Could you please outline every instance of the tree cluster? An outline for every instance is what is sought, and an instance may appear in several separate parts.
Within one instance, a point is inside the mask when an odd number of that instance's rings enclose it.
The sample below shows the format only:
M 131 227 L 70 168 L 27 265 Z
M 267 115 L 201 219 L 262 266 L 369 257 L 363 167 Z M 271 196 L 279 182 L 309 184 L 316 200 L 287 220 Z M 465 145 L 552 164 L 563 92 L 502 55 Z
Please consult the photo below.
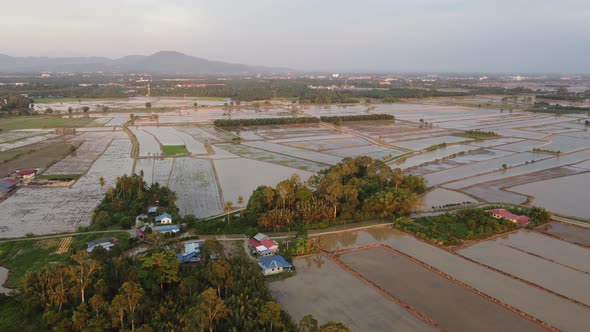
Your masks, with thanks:
M 129 228 L 134 225 L 136 216 L 145 212 L 150 205 L 155 205 L 169 213 L 176 219 L 178 216 L 178 210 L 175 204 L 176 194 L 167 187 L 161 187 L 158 183 L 148 186 L 141 175 L 142 174 L 129 176 L 125 175 L 117 179 L 115 187 L 109 188 L 100 204 L 95 209 L 92 222 L 92 227 L 98 229 L 104 229 L 112 225 L 118 225 L 124 228 Z
M 69 264 L 53 266 L 40 272 L 27 274 L 20 294 L 9 300 L 0 301 L 1 306 L 5 303 L 22 308 L 21 312 L 13 314 L 12 318 L 19 317 L 24 321 L 34 321 L 36 326 L 44 330 L 67 331 L 122 331 L 126 330 L 149 331 L 247 331 L 278 330 L 295 331 L 297 327 L 273 299 L 257 266 L 244 257 L 225 259 L 222 252 L 218 260 L 209 260 L 197 265 L 182 265 L 176 260 L 175 250 L 159 251 L 134 259 L 99 248 L 90 255 L 83 251 L 74 254 Z
M 13 95 L 0 96 L 0 115 L 4 114 L 11 115 L 28 115 L 32 113 L 30 108 L 33 103 L 33 99 L 17 94 L 11 94 Z
M 405 215 L 420 203 L 418 195 L 426 190 L 425 182 L 420 176 L 404 175 L 399 168 L 394 170 L 381 161 L 366 157 L 344 158 L 343 161 L 313 176 L 304 184 L 297 174 L 279 183 L 275 187 L 263 186 L 258 187 L 251 196 L 244 214 L 247 220 L 256 220 L 259 227 L 270 230 L 279 230 L 302 226 L 307 228 L 327 225 L 337 222 L 345 222 L 361 220 L 369 218 L 382 218 L 394 215 Z

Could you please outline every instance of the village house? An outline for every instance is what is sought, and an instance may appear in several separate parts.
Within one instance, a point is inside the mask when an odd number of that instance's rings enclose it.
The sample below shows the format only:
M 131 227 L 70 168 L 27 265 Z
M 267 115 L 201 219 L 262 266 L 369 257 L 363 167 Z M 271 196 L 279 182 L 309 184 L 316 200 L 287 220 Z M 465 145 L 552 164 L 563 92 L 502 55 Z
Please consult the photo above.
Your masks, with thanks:
M 265 256 L 277 254 L 279 251 L 279 246 L 277 242 L 269 238 L 265 234 L 259 233 L 248 241 L 249 246 L 253 254 L 260 256 Z
M 172 216 L 169 214 L 165 212 L 160 215 L 155 217 L 155 222 L 159 224 L 172 224 Z
M 5 178 L 1 180 L 0 181 L 0 194 L 2 194 L 10 191 L 16 189 L 17 186 L 20 181 L 18 179 L 12 178 Z
M 147 212 L 147 216 L 150 217 L 156 216 L 158 207 L 154 206 L 150 207 L 149 207 Z
M 270 256 L 264 256 L 258 258 L 258 263 L 262 270 L 263 275 L 272 275 L 280 273 L 284 271 L 291 271 L 292 265 L 284 259 L 286 258 L 279 255 L 274 255 Z
M 181 226 L 179 225 L 165 224 L 167 225 L 157 225 L 153 226 L 149 225 L 150 229 L 151 227 L 152 232 L 156 232 L 166 234 L 175 234 L 180 232 L 181 230 Z M 141 238 L 144 238 L 145 236 L 148 225 L 143 226 L 143 227 L 136 229 L 136 235 Z
M 518 224 L 522 227 L 527 227 L 530 222 L 530 218 L 526 216 L 522 215 L 517 215 L 505 209 L 493 209 L 488 211 L 494 218 L 501 219 L 506 219 L 514 223 Z
M 36 169 L 24 169 L 17 171 L 16 174 L 19 177 L 25 179 L 31 179 L 35 177 L 38 172 L 38 170 Z
M 200 254 L 201 250 L 200 252 L 201 243 L 199 242 L 192 242 L 188 243 L 184 244 L 183 252 L 176 255 L 179 262 L 184 263 L 196 263 L 200 261 L 201 259 Z
M 86 248 L 87 253 L 92 253 L 94 249 L 100 246 L 107 250 L 111 250 L 109 249 L 114 246 L 118 243 L 118 239 L 113 237 L 106 237 L 102 238 L 98 238 L 89 242 L 85 243 L 87 244 L 87 250 Z

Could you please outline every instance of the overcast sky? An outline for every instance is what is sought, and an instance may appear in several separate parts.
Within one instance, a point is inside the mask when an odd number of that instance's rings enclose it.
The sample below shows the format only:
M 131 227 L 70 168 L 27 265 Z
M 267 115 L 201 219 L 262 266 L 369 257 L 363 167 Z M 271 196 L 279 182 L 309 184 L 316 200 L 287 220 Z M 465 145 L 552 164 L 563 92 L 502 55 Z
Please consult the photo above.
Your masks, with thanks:
M 16 56 L 90 56 L 120 57 L 131 54 L 149 54 L 162 50 L 170 50 L 210 59 L 257 65 L 280 66 L 306 70 L 347 71 L 534 72 L 590 72 L 590 0 L 464 0 L 370 0 L 358 1 L 336 0 L 105 0 L 96 1 L 65 0 L 4 1 L 0 21 L 1 53 Z

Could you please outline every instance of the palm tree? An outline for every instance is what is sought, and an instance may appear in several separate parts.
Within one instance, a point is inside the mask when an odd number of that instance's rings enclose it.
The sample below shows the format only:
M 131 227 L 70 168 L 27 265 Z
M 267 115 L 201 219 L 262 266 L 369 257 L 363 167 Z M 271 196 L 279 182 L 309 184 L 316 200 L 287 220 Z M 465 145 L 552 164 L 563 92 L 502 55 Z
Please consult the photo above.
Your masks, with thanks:
M 225 203 L 224 210 L 227 214 L 227 222 L 229 226 L 229 214 L 233 209 L 233 202 L 231 201 L 226 201 Z
M 103 188 L 106 183 L 105 179 L 102 177 L 99 178 L 99 183 L 102 189 L 102 186 Z
M 241 195 L 240 196 L 239 195 L 237 199 L 237 203 L 239 206 L 243 206 L 244 202 L 244 199 L 242 195 Z

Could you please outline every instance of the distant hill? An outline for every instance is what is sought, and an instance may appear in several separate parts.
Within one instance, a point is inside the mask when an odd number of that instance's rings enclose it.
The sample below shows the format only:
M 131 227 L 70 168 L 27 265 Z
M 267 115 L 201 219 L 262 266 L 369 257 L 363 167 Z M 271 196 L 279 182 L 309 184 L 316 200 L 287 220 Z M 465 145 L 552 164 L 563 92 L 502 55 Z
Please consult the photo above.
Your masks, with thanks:
M 281 73 L 293 71 L 285 68 L 275 68 L 213 61 L 176 52 L 168 51 L 162 51 L 148 56 L 136 55 L 131 55 L 116 59 L 112 59 L 101 57 L 68 57 L 60 58 L 38 57 L 16 57 L 0 54 L 0 72 L 9 73 L 67 72 L 142 72 L 158 74 L 183 74 L 206 75 L 235 75 L 265 73 Z

